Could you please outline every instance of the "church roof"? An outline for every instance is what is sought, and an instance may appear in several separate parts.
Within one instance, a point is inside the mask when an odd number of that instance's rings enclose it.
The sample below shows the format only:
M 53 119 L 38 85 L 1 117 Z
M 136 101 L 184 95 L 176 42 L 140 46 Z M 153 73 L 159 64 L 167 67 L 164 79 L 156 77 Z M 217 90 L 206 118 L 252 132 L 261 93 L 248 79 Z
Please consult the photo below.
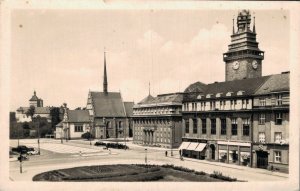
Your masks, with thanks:
M 253 95 L 259 87 L 260 87 L 272 76 L 265 76 L 263 77 L 255 78 L 251 78 L 239 80 L 221 82 L 217 82 L 209 84 L 208 84 L 204 90 L 198 93 L 193 93 L 185 94 L 184 99 L 184 100 L 189 99 L 199 99 L 198 95 L 202 95 L 200 100 L 205 99 L 207 99 L 206 96 L 210 95 L 208 99 L 214 98 L 216 98 L 217 93 L 221 97 L 227 97 L 226 95 L 229 91 L 232 95 L 233 96 L 237 96 L 238 91 L 239 92 L 243 92 L 241 96 L 246 96 Z
M 68 117 L 68 122 L 90 122 L 89 114 L 88 110 L 69 110 L 67 111 Z
M 133 110 L 134 102 L 124 102 L 124 104 L 127 118 L 128 117 L 132 117 L 133 115 Z
M 268 94 L 275 92 L 289 91 L 290 87 L 289 83 L 290 79 L 289 77 L 290 77 L 289 73 L 281 73 L 283 74 L 278 74 L 270 76 L 266 82 L 255 92 L 255 95 L 259 95 Z
M 126 117 L 125 110 L 123 105 L 123 101 L 120 92 L 106 92 L 108 93 L 100 92 L 91 92 L 91 96 L 94 108 L 95 117 Z
M 190 85 L 186 88 L 184 92 L 186 93 L 197 92 L 204 92 L 206 90 L 207 84 L 205 84 L 201 82 L 197 81 L 199 82 L 196 82 Z

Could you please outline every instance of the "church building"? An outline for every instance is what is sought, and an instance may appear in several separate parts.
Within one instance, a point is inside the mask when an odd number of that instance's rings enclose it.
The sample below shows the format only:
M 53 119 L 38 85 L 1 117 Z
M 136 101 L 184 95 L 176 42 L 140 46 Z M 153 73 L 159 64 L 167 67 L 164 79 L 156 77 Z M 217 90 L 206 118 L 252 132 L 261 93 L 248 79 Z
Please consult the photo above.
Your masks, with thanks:
M 228 51 L 223 54 L 223 59 L 225 63 L 225 81 L 208 84 L 197 82 L 186 88 L 183 100 L 182 112 L 183 136 L 180 148 L 183 152 L 183 156 L 193 158 L 230 163 L 252 167 L 263 168 L 288 172 L 289 159 L 289 79 L 289 72 L 266 76 L 262 76 L 262 69 L 264 57 L 264 51 L 260 50 L 256 39 L 255 16 L 253 21 L 252 30 L 250 26 L 252 18 L 249 11 L 243 10 L 238 13 L 236 24 L 237 30 L 233 27 L 231 38 L 231 42 L 228 47 Z
M 106 55 L 104 52 L 104 70 L 103 87 L 103 91 L 101 92 L 90 91 L 88 94 L 87 104 L 86 108 L 89 113 L 91 121 L 93 125 L 92 131 L 96 138 L 104 139 L 107 138 L 117 138 L 132 137 L 132 122 L 131 118 L 133 114 L 133 110 L 132 110 L 134 103 L 132 102 L 124 102 L 122 96 L 120 92 L 108 92 L 108 84 L 106 62 Z

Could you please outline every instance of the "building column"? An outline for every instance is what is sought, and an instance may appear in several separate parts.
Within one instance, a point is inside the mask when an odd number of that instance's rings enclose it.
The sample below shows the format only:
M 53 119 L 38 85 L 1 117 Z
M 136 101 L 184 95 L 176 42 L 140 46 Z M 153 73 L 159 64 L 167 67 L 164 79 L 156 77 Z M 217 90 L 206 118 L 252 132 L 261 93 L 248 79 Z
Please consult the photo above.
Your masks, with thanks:
M 215 160 L 219 162 L 219 144 L 216 144 L 216 152 L 215 150 L 216 153 Z
M 143 130 L 143 144 L 146 144 L 146 132 L 147 131 Z
M 240 150 L 240 146 L 238 144 L 238 165 L 240 165 L 241 156 L 240 152 L 241 154 Z
M 153 144 L 156 145 L 156 135 L 155 131 L 152 132 L 153 136 Z

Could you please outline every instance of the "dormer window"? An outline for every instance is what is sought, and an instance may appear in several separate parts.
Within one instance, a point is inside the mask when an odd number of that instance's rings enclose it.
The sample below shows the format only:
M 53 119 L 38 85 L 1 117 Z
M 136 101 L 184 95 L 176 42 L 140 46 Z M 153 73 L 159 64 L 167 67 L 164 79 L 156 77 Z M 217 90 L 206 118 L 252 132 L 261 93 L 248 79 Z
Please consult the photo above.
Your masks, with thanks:
M 244 92 L 246 91 L 241 91 L 241 90 L 237 92 L 238 97 L 239 96 L 244 95 Z
M 198 94 L 197 99 L 202 99 L 203 95 L 199 95 Z
M 213 94 L 208 94 L 207 93 L 206 98 L 211 98 L 211 95 Z
M 228 96 L 228 97 L 232 95 L 233 92 L 228 92 L 227 91 L 226 96 Z
M 222 93 L 218 93 L 217 92 L 216 97 L 221 97 Z

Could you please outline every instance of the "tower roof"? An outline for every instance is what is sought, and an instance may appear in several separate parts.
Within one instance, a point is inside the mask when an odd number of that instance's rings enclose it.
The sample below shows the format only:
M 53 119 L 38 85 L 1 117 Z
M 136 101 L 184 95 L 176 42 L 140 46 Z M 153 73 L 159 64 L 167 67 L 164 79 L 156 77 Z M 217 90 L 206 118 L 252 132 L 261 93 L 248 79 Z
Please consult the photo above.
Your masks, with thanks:
M 39 99 L 36 95 L 36 91 L 34 91 L 34 94 L 29 101 L 38 101 Z
M 108 92 L 108 86 L 107 88 L 108 85 L 107 78 L 106 63 L 106 53 L 104 50 L 104 72 L 103 87 L 103 92 L 106 93 Z

